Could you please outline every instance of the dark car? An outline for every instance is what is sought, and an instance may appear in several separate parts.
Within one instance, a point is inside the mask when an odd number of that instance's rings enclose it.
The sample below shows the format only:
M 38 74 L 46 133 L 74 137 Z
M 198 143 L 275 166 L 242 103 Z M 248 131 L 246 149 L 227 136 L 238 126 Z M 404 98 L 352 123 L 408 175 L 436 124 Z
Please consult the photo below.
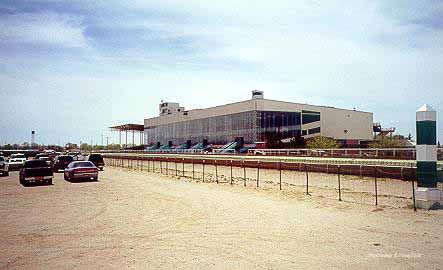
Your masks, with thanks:
M 86 161 L 88 161 L 92 162 L 95 166 L 101 170 L 103 170 L 104 164 L 105 166 L 104 160 L 101 154 L 89 154 L 91 155 L 87 156 Z
M 42 154 L 37 154 L 34 159 L 40 159 L 42 157 L 48 157 L 49 159 L 49 155 L 44 153 L 40 153 Z
M 54 172 L 58 172 L 59 170 L 63 170 L 67 168 L 70 163 L 74 161 L 74 157 L 69 155 L 59 155 L 61 156 L 56 156 L 52 165 L 52 168 Z
M 0 156 L 0 174 L 3 176 L 8 176 L 9 174 L 9 168 L 8 164 L 3 156 Z
M 45 161 L 41 160 L 29 160 L 24 163 L 23 168 L 20 169 L 19 178 L 20 183 L 24 185 L 31 183 L 40 183 L 52 185 L 53 174 L 52 169 Z
M 98 169 L 92 162 L 88 161 L 75 161 L 71 163 L 70 163 L 68 167 L 64 170 L 64 179 L 69 181 L 83 179 L 90 179 L 94 181 L 98 181 Z

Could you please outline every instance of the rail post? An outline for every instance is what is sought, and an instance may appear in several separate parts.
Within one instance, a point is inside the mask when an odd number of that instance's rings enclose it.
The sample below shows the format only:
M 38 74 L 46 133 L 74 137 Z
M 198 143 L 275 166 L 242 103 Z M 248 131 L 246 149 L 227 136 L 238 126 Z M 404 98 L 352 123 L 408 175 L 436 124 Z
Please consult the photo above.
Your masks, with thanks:
M 413 178 L 411 182 L 412 184 L 412 193 L 413 207 L 414 211 L 417 211 L 416 205 L 415 192 L 414 180 Z
M 257 187 L 259 187 L 259 183 L 260 173 L 260 161 L 257 161 Z
M 185 164 L 185 160 L 183 157 L 182 162 L 182 176 L 185 177 L 185 167 L 184 169 Z
M 337 170 L 338 184 L 339 200 L 340 201 L 342 201 L 341 196 L 341 185 L 340 172 L 341 174 L 340 169 L 340 165 L 338 165 Z
M 278 162 L 279 176 L 279 190 L 282 190 L 282 166 L 281 161 Z
M 304 164 L 306 176 L 306 194 L 309 195 L 309 176 L 308 172 L 307 165 L 305 162 Z
M 243 169 L 243 173 L 244 187 L 246 187 L 246 171 L 245 162 L 246 161 L 242 160 Z
M 177 162 L 176 158 L 174 158 L 175 170 L 175 176 L 178 176 L 177 166 Z
M 194 165 L 195 167 L 194 163 L 194 159 L 192 159 L 192 180 L 194 180 Z
M 214 160 L 215 169 L 216 179 L 216 183 L 218 184 L 219 183 L 218 178 L 218 173 L 217 164 L 217 160 Z
M 230 161 L 230 182 L 232 186 L 233 184 L 233 163 L 232 165 L 233 161 L 231 159 Z
M 377 179 L 377 167 L 375 164 L 374 169 L 374 181 L 375 197 L 375 205 L 378 206 L 378 194 Z
M 141 171 L 143 171 L 144 159 L 141 159 L 141 166 L 140 167 Z
M 159 160 L 160 164 L 160 174 L 162 174 L 163 173 L 162 168 L 162 161 L 161 156 Z
M 169 167 L 169 162 L 167 158 L 165 158 L 165 160 L 166 166 L 165 164 L 166 170 L 166 175 L 170 174 L 168 173 Z
M 360 165 L 360 169 L 359 174 L 360 174 L 360 178 L 362 178 L 362 166 L 364 165 Z
M 202 160 L 202 181 L 204 184 L 205 180 L 205 160 Z

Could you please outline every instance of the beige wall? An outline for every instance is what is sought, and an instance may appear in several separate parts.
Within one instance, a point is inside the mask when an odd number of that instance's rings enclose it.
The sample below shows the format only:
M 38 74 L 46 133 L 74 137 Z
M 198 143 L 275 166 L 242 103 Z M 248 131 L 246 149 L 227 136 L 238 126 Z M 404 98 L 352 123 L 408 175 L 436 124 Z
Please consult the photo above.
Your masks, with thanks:
M 371 140 L 373 136 L 373 114 L 369 112 L 356 111 L 325 106 L 319 106 L 304 104 L 269 100 L 263 99 L 265 100 L 258 100 L 258 110 L 277 111 L 298 111 L 307 110 L 321 112 L 321 135 L 338 139 L 348 139 Z M 319 126 L 318 123 L 311 123 L 306 125 L 302 125 L 302 129 L 308 129 Z M 349 130 L 345 135 L 344 130 Z
M 348 139 L 371 140 L 373 135 L 372 129 L 373 121 L 373 114 L 369 112 L 365 112 L 335 108 L 324 106 L 320 106 L 262 99 L 255 99 L 204 109 L 192 110 L 188 111 L 188 116 L 181 113 L 146 119 L 144 121 L 145 127 L 179 122 L 204 118 L 237 113 L 255 110 L 272 111 L 294 111 L 299 112 L 306 110 L 316 111 L 321 113 L 321 135 L 338 139 Z M 307 129 L 319 126 L 319 123 L 311 123 L 302 126 L 302 129 Z M 349 130 L 345 135 L 344 130 Z

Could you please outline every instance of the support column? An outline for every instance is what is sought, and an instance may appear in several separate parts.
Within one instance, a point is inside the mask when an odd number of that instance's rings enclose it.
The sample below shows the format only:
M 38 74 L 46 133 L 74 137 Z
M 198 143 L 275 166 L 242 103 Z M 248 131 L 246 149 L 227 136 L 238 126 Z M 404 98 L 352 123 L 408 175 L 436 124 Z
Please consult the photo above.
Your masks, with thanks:
M 424 104 L 416 113 L 416 138 L 417 142 L 416 149 L 417 155 L 416 153 L 417 167 L 416 171 L 417 179 L 417 186 L 416 193 L 417 207 L 427 209 L 438 207 L 442 202 L 441 197 L 442 193 L 437 187 L 437 157 L 436 134 L 436 112 L 430 105 Z

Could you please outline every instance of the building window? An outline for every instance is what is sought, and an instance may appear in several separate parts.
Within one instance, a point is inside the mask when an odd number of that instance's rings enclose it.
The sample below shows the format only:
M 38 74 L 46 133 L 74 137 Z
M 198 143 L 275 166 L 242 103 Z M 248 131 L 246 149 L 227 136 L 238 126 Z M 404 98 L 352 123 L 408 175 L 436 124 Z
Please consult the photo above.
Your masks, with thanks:
M 309 135 L 314 134 L 320 133 L 321 130 L 320 127 L 316 127 L 318 128 L 313 128 L 308 130 Z
M 320 114 L 319 112 L 307 111 L 303 110 L 302 113 L 302 124 L 307 124 L 320 121 Z

